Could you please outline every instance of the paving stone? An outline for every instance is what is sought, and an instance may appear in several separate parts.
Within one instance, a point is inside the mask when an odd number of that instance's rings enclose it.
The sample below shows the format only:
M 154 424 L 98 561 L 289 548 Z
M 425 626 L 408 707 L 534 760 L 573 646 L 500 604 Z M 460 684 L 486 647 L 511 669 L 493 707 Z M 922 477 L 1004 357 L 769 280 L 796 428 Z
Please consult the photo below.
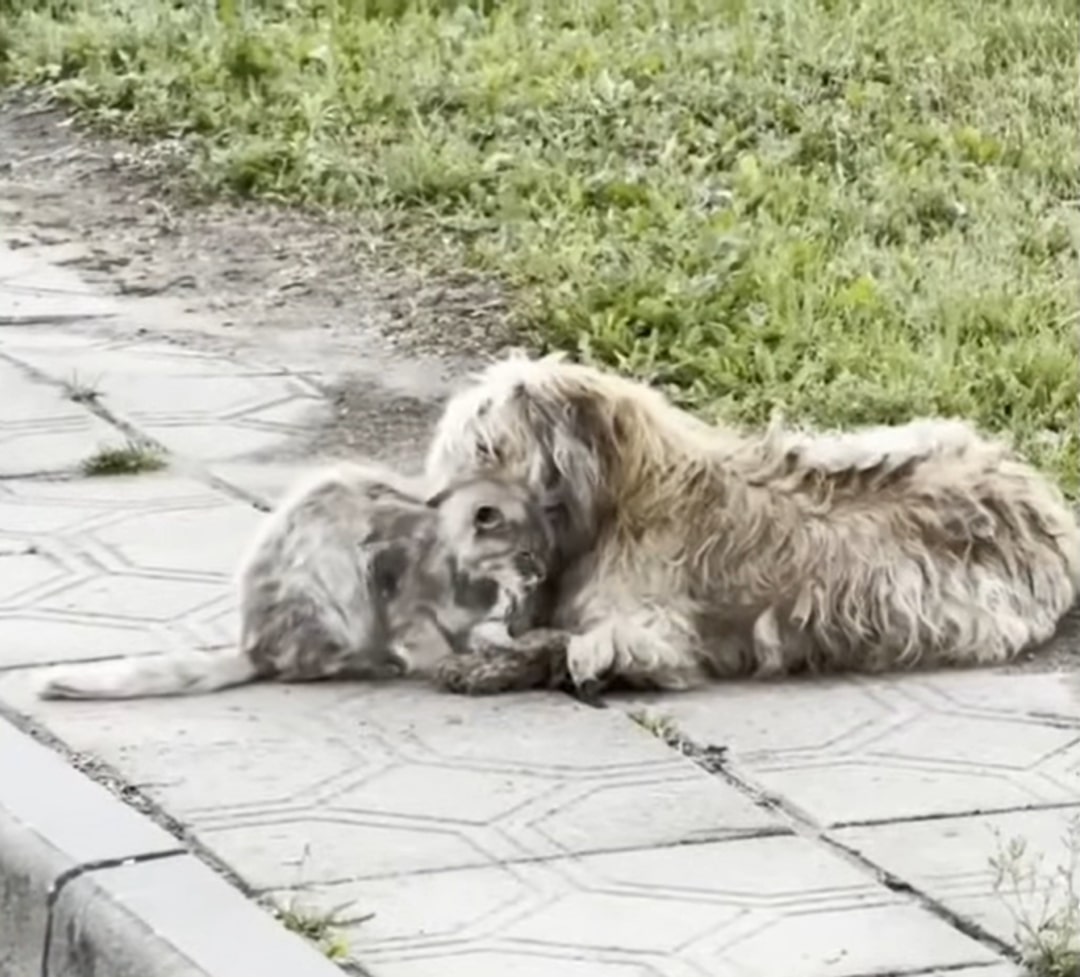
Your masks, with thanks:
M 178 851 L 180 845 L 175 839 L 113 798 L 106 790 L 71 769 L 64 759 L 0 718 L 0 973 L 14 977 L 38 973 L 49 913 L 49 902 L 55 881 L 82 865 Z
M 60 561 L 47 554 L 25 544 L 21 552 L 13 550 L 5 553 L 0 553 L 0 606 L 18 601 L 26 595 L 55 584 L 70 574 Z
M 71 471 L 103 444 L 125 443 L 120 432 L 79 405 L 66 399 L 58 388 L 29 379 L 21 370 L 9 363 L 0 360 L 0 390 L 4 391 L 0 403 L 0 475 L 6 477 Z
M 33 253 L 33 249 L 14 249 L 0 240 L 0 264 L 4 271 L 0 286 L 0 315 L 12 320 L 56 316 L 69 317 L 85 317 L 116 314 L 119 310 L 119 302 L 86 284 L 77 273 L 51 262 L 45 261 Z
M 555 694 L 471 700 L 445 695 L 413 681 L 379 685 L 257 686 L 189 699 L 147 701 L 119 713 L 116 703 L 46 703 L 29 697 L 28 675 L 8 675 L 0 684 L 0 698 L 41 721 L 76 749 L 99 756 L 195 830 L 198 837 L 255 887 L 267 888 L 552 857 L 591 851 L 688 842 L 787 829 L 736 790 L 675 753 L 615 711 L 592 709 Z
M 275 506 L 297 484 L 301 477 L 308 476 L 314 469 L 332 465 L 337 459 L 322 457 L 307 457 L 301 462 L 267 460 L 262 462 L 252 461 L 225 461 L 210 465 L 213 473 L 228 484 L 246 493 L 268 506 Z
M 53 909 L 53 937 L 43 972 L 60 977 L 83 977 L 102 973 L 114 977 L 227 977 L 250 974 L 260 977 L 333 977 L 342 973 L 313 946 L 285 929 L 265 911 L 244 898 L 225 881 L 190 855 L 178 855 L 84 873 L 63 887 Z
M 110 335 L 62 332 L 30 327 L 5 327 L 2 337 L 4 350 L 14 358 L 50 376 L 67 377 L 75 374 L 97 389 L 108 390 L 118 389 L 123 381 L 133 377 L 180 378 L 225 378 L 237 376 L 283 375 L 287 372 L 279 367 L 202 351 L 151 339 L 120 339 Z M 190 405 L 181 402 L 172 409 L 182 409 Z
M 23 547 L 24 552 L 0 557 L 0 667 L 214 646 L 234 641 L 237 631 L 235 571 L 264 515 L 246 505 L 191 481 L 155 474 L 112 479 L 81 479 L 68 483 L 7 482 L 0 486 L 0 534 Z
M 5 335 L 0 338 L 0 349 L 58 380 L 77 380 L 95 391 L 103 407 L 165 445 L 171 453 L 211 461 L 231 460 L 266 452 L 322 423 L 328 409 L 311 382 L 278 369 L 241 364 L 228 357 L 210 355 L 154 343 L 91 342 L 82 347 L 27 345 L 26 334 Z
M 209 464 L 242 460 L 256 460 L 263 457 L 270 458 L 285 447 L 291 435 L 279 430 L 267 430 L 242 422 L 228 422 L 209 420 L 205 423 L 192 424 L 172 423 L 149 423 L 141 426 L 172 453 L 197 459 Z
M 1065 907 L 1070 885 L 1080 887 L 1080 801 L 1075 807 L 940 819 L 910 823 L 885 824 L 844 829 L 834 833 L 840 842 L 911 884 L 951 911 L 983 927 L 1004 942 L 1019 946 L 1018 919 L 1037 924 L 1044 913 Z M 998 887 L 993 861 L 1007 855 L 1014 842 L 1025 846 L 1020 858 L 1005 860 L 1020 870 L 1021 878 L 1009 877 Z
M 149 625 L 145 622 L 124 624 L 72 618 L 51 619 L 39 613 L 0 612 L 0 669 L 105 658 L 120 655 L 132 655 L 162 652 L 172 649 L 209 644 L 206 640 L 187 642 L 167 626 Z
M 212 574 L 232 578 L 252 539 L 267 517 L 250 506 L 224 501 L 213 509 L 202 507 L 184 511 L 136 513 L 94 531 L 94 540 L 111 548 L 133 569 L 150 572 L 185 572 L 194 575 Z
M 324 422 L 328 409 L 311 382 L 278 369 L 240 364 L 230 358 L 196 353 L 159 344 L 120 344 L 99 339 L 79 345 L 31 344 L 24 332 L 11 337 L 7 329 L 0 339 L 0 349 L 59 381 L 77 382 L 95 391 L 101 406 L 162 444 L 174 455 L 187 456 L 205 462 L 222 462 L 259 456 L 281 448 L 289 439 L 303 437 Z M 16 474 L 70 467 L 104 445 L 125 440 L 116 431 L 55 391 L 50 394 L 67 412 L 12 429 L 3 435 L 13 443 L 20 467 L 0 474 Z M 44 409 L 35 385 L 33 403 L 26 403 L 30 394 L 21 394 L 8 409 L 37 417 Z M 62 464 L 74 444 L 79 448 L 75 460 Z M 0 367 L 16 371 L 13 365 L 0 363 Z M 37 468 L 25 467 L 32 460 Z
M 665 848 L 590 854 L 572 859 L 394 877 L 274 894 L 281 904 L 324 910 L 340 906 L 342 916 L 375 914 L 347 931 L 352 951 L 374 977 L 413 977 L 434 973 L 456 977 L 495 975 L 700 975 L 704 977 L 842 977 L 993 963 L 998 955 L 882 886 L 822 844 L 791 836 L 737 840 Z
M 1060 674 L 969 671 L 869 679 L 847 678 L 761 683 L 727 683 L 669 698 L 631 697 L 626 707 L 646 701 L 673 718 L 683 732 L 698 743 L 728 746 L 732 771 L 771 793 L 780 795 L 808 817 L 823 825 L 879 821 L 1073 802 L 1080 794 L 1080 698 Z

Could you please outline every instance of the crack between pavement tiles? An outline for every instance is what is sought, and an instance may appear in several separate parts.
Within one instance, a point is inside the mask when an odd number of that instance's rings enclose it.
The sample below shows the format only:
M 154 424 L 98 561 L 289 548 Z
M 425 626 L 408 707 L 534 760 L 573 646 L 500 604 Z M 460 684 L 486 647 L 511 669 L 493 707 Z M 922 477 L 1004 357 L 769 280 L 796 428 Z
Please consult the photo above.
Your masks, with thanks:
M 839 830 L 853 828 L 868 828 L 952 820 L 971 817 L 1003 815 L 1043 811 L 1057 811 L 1073 809 L 1080 809 L 1080 799 L 1073 801 L 1065 801 L 1014 805 L 991 808 L 977 808 L 960 811 L 914 815 L 906 817 L 844 821 L 833 823 L 829 830 Z
M 972 940 L 1018 964 L 1023 962 L 1019 952 L 983 927 L 959 915 L 930 895 L 899 876 L 883 868 L 856 850 L 839 841 L 780 796 L 771 793 L 739 775 L 729 766 L 726 757 L 726 748 L 709 744 L 701 745 L 680 732 L 675 741 L 666 744 L 740 792 L 760 808 L 778 815 L 785 820 L 795 834 L 824 846 L 854 866 L 871 875 L 888 890 L 911 899 L 922 908 Z
M 49 977 L 49 962 L 54 924 L 55 906 L 63 891 L 70 883 L 83 876 L 94 872 L 154 861 L 189 854 L 183 847 L 159 852 L 151 852 L 138 855 L 131 855 L 82 863 L 60 873 L 53 881 L 47 893 L 46 903 L 47 913 L 41 960 L 39 971 L 40 977 Z
M 84 314 L 39 314 L 23 316 L 11 315 L 0 315 L 0 328 L 7 327 L 17 327 L 33 325 L 67 325 L 75 323 L 116 318 L 114 313 Z
M 1000 961 L 983 961 L 974 963 L 943 964 L 929 969 L 925 968 L 866 972 L 850 975 L 850 977 L 938 977 L 938 975 L 952 973 L 986 969 L 999 966 Z

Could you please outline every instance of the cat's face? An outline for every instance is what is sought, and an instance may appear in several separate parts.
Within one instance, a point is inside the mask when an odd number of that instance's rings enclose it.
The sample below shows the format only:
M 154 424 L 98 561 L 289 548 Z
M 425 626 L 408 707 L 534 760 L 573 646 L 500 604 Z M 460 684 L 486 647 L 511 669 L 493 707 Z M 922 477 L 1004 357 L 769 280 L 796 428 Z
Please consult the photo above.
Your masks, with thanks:
M 438 510 L 439 543 L 452 556 L 456 578 L 456 600 L 473 604 L 482 617 L 504 619 L 513 635 L 535 625 L 547 584 L 556 573 L 556 527 L 554 521 L 560 517 L 551 505 L 546 508 L 523 483 L 484 478 L 453 485 L 428 503 Z

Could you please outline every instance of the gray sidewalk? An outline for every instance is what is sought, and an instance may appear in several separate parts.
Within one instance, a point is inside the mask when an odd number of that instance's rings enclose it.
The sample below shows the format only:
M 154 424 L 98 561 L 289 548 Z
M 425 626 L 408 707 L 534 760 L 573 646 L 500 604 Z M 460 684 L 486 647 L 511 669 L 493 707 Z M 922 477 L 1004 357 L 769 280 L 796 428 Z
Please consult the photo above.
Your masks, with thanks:
M 46 917 L 66 941 L 100 942 L 106 932 L 77 902 L 101 905 L 95 884 L 153 931 L 174 933 L 192 972 L 222 974 L 319 973 L 331 965 L 246 901 L 281 907 L 294 923 L 306 921 L 344 968 L 378 977 L 863 977 L 903 974 L 999 977 L 1015 973 L 1015 925 L 989 866 L 998 846 L 1017 836 L 1047 856 L 1046 873 L 1064 859 L 1060 838 L 1080 807 L 1080 703 L 1068 674 L 1022 670 L 718 687 L 678 696 L 618 700 L 597 710 L 552 693 L 468 701 L 412 683 L 246 688 L 200 698 L 126 703 L 41 703 L 29 691 L 39 669 L 57 662 L 226 644 L 237 630 L 231 572 L 262 514 L 294 472 L 329 412 L 318 379 L 279 360 L 169 344 L 153 336 L 153 302 L 105 295 L 34 249 L 0 244 L 0 709 L 0 874 L 18 862 L 17 835 L 2 828 L 32 808 L 39 838 L 67 854 L 21 891 L 0 876 L 0 916 L 38 921 L 18 928 L 19 952 L 0 950 L 2 977 L 37 973 Z M 128 476 L 86 477 L 79 465 L 103 446 L 119 446 L 137 436 L 167 449 L 167 468 Z M 120 850 L 86 851 L 89 841 L 53 838 L 98 809 L 126 840 Z M 265 922 L 295 957 L 251 957 Z M 230 953 L 221 920 L 232 912 L 244 953 Z M 92 974 L 71 951 L 50 973 Z M 185 905 L 182 924 L 153 897 L 168 892 Z M 342 924 L 322 932 L 318 923 L 336 908 Z M 54 867 L 66 897 L 46 896 Z M 139 942 L 138 924 L 109 938 Z M 50 749 L 29 742 L 16 728 L 35 733 Z M 124 891 L 124 872 L 142 881 Z

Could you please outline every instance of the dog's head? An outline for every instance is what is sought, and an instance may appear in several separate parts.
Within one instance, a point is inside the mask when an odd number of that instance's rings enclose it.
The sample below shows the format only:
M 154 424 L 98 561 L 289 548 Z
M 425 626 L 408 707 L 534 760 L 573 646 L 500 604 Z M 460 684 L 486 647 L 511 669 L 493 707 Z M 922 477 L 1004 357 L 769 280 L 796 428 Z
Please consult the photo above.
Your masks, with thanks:
M 614 501 L 618 445 L 618 419 L 612 399 L 604 394 L 605 374 L 552 357 L 537 359 L 514 357 L 495 364 L 482 373 L 475 383 L 449 399 L 436 429 L 426 462 L 426 474 L 432 486 L 441 486 L 463 478 L 487 474 L 524 480 L 542 502 L 556 533 L 561 555 L 569 559 L 589 546 Z

